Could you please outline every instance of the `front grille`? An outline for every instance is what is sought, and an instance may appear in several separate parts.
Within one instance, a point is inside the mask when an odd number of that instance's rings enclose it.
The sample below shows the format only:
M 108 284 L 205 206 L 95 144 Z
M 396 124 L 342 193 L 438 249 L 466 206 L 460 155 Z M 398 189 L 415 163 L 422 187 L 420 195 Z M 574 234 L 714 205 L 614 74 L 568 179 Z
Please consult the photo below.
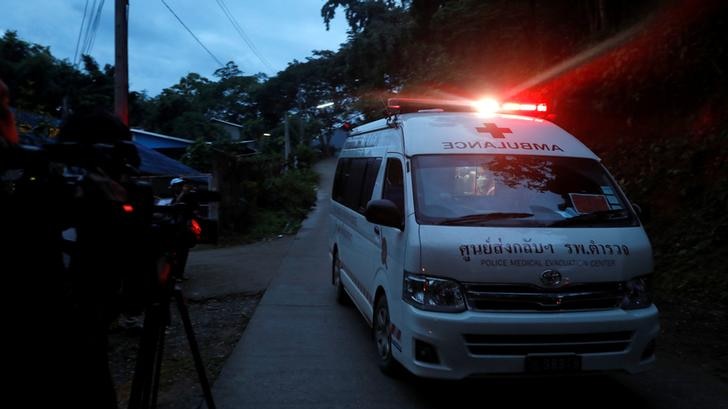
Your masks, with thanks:
M 541 353 L 572 353 L 581 354 L 615 352 L 623 351 L 629 346 L 633 333 L 628 331 L 620 332 L 573 334 L 500 335 L 467 334 L 463 335 L 467 348 L 472 355 L 523 355 Z
M 468 306 L 471 310 L 484 311 L 528 311 L 547 312 L 595 310 L 614 308 L 618 307 L 623 296 L 623 285 L 619 282 L 608 282 L 604 283 L 587 283 L 570 285 L 566 287 L 554 289 L 545 288 L 529 284 L 465 284 L 466 297 Z

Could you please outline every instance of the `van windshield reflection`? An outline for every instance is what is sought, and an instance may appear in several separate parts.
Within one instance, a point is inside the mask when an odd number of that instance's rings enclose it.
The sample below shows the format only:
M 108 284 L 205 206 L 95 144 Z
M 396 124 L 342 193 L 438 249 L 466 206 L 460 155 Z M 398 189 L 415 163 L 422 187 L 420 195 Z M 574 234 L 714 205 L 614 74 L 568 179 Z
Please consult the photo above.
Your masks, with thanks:
M 598 226 L 637 226 L 637 220 L 630 210 L 620 192 L 601 164 L 593 159 L 518 155 L 417 155 L 412 160 L 416 219 L 422 224 L 473 226 L 583 227 Z

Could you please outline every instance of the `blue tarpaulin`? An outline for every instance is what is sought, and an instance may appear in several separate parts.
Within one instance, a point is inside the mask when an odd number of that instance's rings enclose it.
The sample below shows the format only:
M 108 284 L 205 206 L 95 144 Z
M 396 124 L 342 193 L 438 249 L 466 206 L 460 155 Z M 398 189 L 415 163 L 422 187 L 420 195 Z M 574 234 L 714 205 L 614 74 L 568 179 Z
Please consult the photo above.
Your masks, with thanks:
M 144 146 L 135 142 L 141 161 L 140 170 L 145 174 L 151 175 L 174 176 L 200 176 L 204 174 L 180 162 L 166 156 L 150 148 Z

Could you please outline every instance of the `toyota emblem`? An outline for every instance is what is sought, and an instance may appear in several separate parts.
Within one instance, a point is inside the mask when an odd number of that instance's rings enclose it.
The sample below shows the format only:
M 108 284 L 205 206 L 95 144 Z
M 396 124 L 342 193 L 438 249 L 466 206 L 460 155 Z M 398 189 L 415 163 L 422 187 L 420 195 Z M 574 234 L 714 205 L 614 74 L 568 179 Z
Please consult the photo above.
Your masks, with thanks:
M 541 273 L 540 279 L 543 284 L 548 287 L 559 287 L 562 282 L 562 277 L 561 273 L 555 270 L 546 270 Z

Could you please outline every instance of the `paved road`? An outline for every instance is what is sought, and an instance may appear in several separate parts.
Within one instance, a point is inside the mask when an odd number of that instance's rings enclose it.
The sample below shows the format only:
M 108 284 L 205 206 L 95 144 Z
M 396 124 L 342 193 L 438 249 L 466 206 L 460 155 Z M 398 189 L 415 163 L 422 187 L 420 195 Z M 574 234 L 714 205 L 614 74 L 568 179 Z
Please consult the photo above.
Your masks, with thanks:
M 698 370 L 662 355 L 656 370 L 639 376 L 611 375 L 540 379 L 472 380 L 459 382 L 424 380 L 411 377 L 392 379 L 380 373 L 375 363 L 376 357 L 369 329 L 354 307 L 342 307 L 336 304 L 330 280 L 327 247 L 328 202 L 334 163 L 326 160 L 317 167 L 323 177 L 316 207 L 296 237 L 280 243 L 274 251 L 265 250 L 261 257 L 272 257 L 278 268 L 245 332 L 214 386 L 214 394 L 218 408 L 365 408 L 369 409 L 388 408 L 499 407 L 533 405 L 564 408 L 728 408 L 728 386 Z M 268 273 L 260 275 L 261 282 L 267 281 Z
M 279 269 L 284 258 L 296 238 L 292 236 L 283 236 L 282 238 L 263 241 L 249 245 L 191 251 L 186 268 L 186 276 L 190 279 L 184 283 L 184 294 L 189 299 L 205 299 L 213 297 L 220 297 L 231 294 L 243 294 L 258 293 L 266 290 Z

